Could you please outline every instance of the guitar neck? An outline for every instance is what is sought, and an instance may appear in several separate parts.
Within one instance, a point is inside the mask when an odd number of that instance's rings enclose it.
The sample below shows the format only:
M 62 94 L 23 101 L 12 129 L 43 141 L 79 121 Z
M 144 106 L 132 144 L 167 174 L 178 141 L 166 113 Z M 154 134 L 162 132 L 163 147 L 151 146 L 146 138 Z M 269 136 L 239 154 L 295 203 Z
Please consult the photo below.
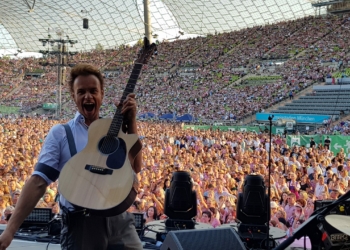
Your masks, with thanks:
M 133 93 L 134 90 L 138 79 L 140 75 L 142 68 L 143 64 L 141 63 L 135 63 L 134 67 L 133 68 L 132 72 L 122 96 L 120 104 L 121 102 L 122 104 L 125 100 L 128 94 Z
M 123 120 L 123 116 L 121 113 L 122 108 L 122 104 L 125 100 L 126 99 L 128 94 L 133 93 L 134 90 L 142 69 L 143 64 L 141 63 L 135 63 L 131 75 L 125 88 L 123 92 L 122 97 L 118 106 L 116 112 L 114 116 L 109 130 L 107 134 L 113 136 L 117 136 L 119 132 L 122 125 Z

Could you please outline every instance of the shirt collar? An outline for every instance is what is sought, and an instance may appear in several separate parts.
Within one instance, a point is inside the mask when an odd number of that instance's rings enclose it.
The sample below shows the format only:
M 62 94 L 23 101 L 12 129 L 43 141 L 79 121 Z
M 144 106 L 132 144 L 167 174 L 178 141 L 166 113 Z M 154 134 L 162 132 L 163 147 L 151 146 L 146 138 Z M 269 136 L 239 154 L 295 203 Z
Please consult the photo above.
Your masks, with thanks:
M 85 127 L 86 128 L 88 128 L 88 125 L 85 124 L 85 120 L 84 116 L 79 113 L 79 111 L 77 111 L 74 118 L 74 123 L 79 123 Z
M 74 120 L 74 123 L 79 123 L 83 125 L 84 127 L 88 128 L 89 126 L 85 124 L 85 117 L 77 111 L 73 120 Z M 99 120 L 100 119 L 103 117 L 99 116 Z

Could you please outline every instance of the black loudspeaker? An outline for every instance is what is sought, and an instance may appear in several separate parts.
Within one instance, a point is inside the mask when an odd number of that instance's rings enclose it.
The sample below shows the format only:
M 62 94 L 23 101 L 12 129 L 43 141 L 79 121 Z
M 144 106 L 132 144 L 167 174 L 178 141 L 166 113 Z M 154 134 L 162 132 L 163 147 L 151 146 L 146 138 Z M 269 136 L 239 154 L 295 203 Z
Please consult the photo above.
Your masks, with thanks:
M 88 29 L 89 27 L 88 23 L 88 19 L 86 18 L 84 18 L 83 21 L 83 27 L 84 29 Z
M 170 231 L 167 235 L 160 249 L 161 250 L 212 250 L 216 249 L 225 250 L 241 250 L 246 249 L 243 243 L 238 235 L 233 228 L 214 228 L 216 229 L 192 230 L 186 230 Z

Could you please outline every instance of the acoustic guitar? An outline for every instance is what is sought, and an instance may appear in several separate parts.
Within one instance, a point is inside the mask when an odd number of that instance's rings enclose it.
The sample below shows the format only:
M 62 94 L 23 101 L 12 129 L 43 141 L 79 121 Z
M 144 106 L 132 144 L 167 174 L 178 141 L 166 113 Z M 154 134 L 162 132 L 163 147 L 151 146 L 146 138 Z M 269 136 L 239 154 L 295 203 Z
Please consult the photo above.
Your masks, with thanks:
M 95 121 L 89 126 L 88 133 L 88 141 L 87 145 L 83 150 L 72 157 L 64 166 L 59 177 L 59 192 L 71 203 L 77 208 L 82 208 L 86 209 L 87 213 L 107 217 L 119 214 L 127 210 L 132 204 L 136 197 L 138 183 L 129 159 L 129 154 L 136 156 L 138 152 L 142 149 L 141 143 L 136 143 L 138 140 L 138 135 L 134 134 L 125 134 L 122 130 L 123 116 L 121 113 L 122 105 L 119 105 L 114 115 L 113 119 L 99 119 Z M 140 55 L 136 61 L 129 79 L 121 99 L 121 104 L 125 100 L 128 94 L 133 92 L 135 87 L 143 65 L 149 60 L 156 50 L 156 44 L 150 45 L 148 39 L 144 38 L 144 48 L 140 51 Z

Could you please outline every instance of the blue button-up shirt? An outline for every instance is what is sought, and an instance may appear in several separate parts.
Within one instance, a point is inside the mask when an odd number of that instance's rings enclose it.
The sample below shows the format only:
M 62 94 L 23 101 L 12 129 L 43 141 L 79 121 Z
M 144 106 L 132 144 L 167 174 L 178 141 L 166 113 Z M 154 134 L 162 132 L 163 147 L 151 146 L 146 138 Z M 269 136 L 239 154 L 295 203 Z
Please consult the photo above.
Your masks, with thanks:
M 37 166 L 32 175 L 39 175 L 46 181 L 48 185 L 57 180 L 59 174 L 65 164 L 71 157 L 69 146 L 66 133 L 64 127 L 60 124 L 59 124 L 52 127 L 46 137 L 39 156 Z M 85 119 L 78 111 L 74 118 L 68 122 L 71 129 L 74 139 L 77 152 L 79 152 L 84 149 L 87 144 L 88 140 L 88 127 L 85 123 Z M 60 200 L 61 205 L 66 207 L 70 210 L 73 210 L 73 206 L 61 195 Z M 40 165 L 40 168 L 37 167 Z

